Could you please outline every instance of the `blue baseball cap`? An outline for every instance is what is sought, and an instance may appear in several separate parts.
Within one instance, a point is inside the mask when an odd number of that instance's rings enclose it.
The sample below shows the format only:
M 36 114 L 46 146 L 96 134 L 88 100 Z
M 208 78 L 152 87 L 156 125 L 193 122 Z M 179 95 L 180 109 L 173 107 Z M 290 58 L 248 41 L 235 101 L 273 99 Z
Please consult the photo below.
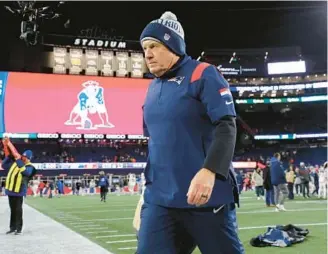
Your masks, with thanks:
M 30 150 L 25 150 L 27 151 L 23 151 L 25 152 L 21 155 L 27 158 L 29 160 L 31 160 L 33 156 L 33 152 Z

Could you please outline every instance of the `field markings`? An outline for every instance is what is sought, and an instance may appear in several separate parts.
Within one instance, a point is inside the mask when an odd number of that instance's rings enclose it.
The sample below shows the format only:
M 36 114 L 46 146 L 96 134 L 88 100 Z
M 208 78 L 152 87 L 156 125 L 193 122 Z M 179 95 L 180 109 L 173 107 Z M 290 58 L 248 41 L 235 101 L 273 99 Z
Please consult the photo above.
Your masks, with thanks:
M 237 229 L 242 230 L 258 229 L 272 227 L 276 227 L 276 225 L 268 225 L 266 226 L 259 226 L 245 227 L 241 227 Z M 300 227 L 301 226 L 319 226 L 328 225 L 328 223 L 326 222 L 322 223 L 316 223 L 300 224 L 292 224 L 292 225 Z
M 103 230 L 108 229 L 108 227 L 86 227 L 82 228 L 77 228 L 80 230 L 97 230 L 95 229 Z
M 92 231 L 84 232 L 88 234 L 105 233 L 116 233 L 119 231 L 115 230 L 105 230 L 103 231 Z
M 266 210 L 250 211 L 243 211 L 237 212 L 237 216 L 239 214 L 252 214 L 269 213 L 279 213 L 294 212 L 298 212 L 315 211 L 325 211 L 328 209 L 326 208 L 316 208 L 300 209 L 288 209 L 287 207 L 287 211 L 277 212 L 274 210 Z
M 118 250 L 128 250 L 137 249 L 136 245 L 135 247 L 128 247 L 118 248 Z
M 122 212 L 131 211 L 135 211 L 135 208 L 131 209 L 116 209 L 96 210 L 92 211 L 92 213 L 98 213 L 113 212 Z M 69 212 L 72 214 L 79 214 L 90 213 L 90 211 L 81 211 L 77 212 Z
M 123 237 L 132 236 L 136 236 L 136 234 L 122 234 L 120 235 L 111 235 L 97 236 L 94 238 L 108 238 Z
M 279 212 L 279 213 L 277 212 L 273 209 L 266 210 L 252 211 L 237 211 L 237 215 L 240 214 L 252 214 L 271 213 L 275 213 L 279 214 L 280 213 L 297 212 L 316 211 L 325 211 L 328 209 L 326 208 L 310 208 L 306 209 L 287 209 L 287 211 Z M 131 220 L 134 218 L 132 217 L 124 217 L 122 218 L 109 218 L 99 219 L 85 220 L 85 222 L 100 221 L 112 221 L 127 220 Z
M 327 221 L 322 223 L 314 223 L 296 224 L 292 224 L 292 225 L 300 227 L 305 226 L 324 226 L 328 225 Z M 258 229 L 271 227 L 275 227 L 277 225 L 267 225 L 265 226 L 259 226 L 245 227 L 241 227 L 237 229 L 239 230 L 243 230 Z M 117 241 L 105 242 L 108 243 L 120 243 L 133 242 L 137 242 L 137 240 L 120 240 L 122 241 Z M 133 246 L 129 247 L 123 247 L 117 249 L 119 250 L 128 250 L 137 249 L 137 247 L 136 246 Z
M 112 241 L 108 241 L 105 243 L 111 244 L 116 243 L 120 243 L 133 242 L 137 242 L 137 239 L 132 239 L 130 240 L 126 240 Z

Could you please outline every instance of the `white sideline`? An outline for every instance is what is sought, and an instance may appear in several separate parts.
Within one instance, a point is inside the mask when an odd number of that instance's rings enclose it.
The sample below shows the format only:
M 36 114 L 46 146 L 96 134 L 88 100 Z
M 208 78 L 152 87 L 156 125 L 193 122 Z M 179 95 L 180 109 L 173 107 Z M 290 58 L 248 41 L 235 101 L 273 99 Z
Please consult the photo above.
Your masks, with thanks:
M 8 235 L 4 234 L 9 228 L 9 212 L 8 197 L 0 197 L 0 253 L 15 254 L 45 253 L 45 249 L 47 254 L 74 253 L 78 250 L 79 254 L 113 254 L 95 243 L 70 229 L 58 222 L 41 213 L 28 205 L 24 204 L 24 226 L 22 236 Z M 20 244 L 16 244 L 18 240 Z

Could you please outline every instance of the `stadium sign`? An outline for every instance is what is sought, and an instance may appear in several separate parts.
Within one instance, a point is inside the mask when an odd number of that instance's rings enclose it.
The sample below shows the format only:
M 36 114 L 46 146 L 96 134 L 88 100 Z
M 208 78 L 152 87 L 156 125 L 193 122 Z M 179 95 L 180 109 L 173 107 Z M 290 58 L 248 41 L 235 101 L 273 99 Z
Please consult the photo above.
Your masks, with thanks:
M 230 89 L 233 92 L 246 92 L 244 91 L 253 92 L 272 91 L 296 90 L 311 89 L 328 88 L 328 83 L 326 82 L 316 82 L 312 83 L 298 84 L 280 85 L 260 86 L 255 85 L 251 86 L 231 86 Z
M 217 68 L 223 75 L 232 76 L 263 76 L 265 75 L 264 70 L 264 66 L 262 67 L 258 65 L 256 66 L 243 66 L 236 64 L 221 64 L 217 66 Z
M 93 38 L 81 36 L 69 36 L 65 35 L 45 34 L 42 39 L 42 44 L 50 46 L 73 47 L 81 47 L 85 48 L 104 49 L 130 50 L 143 52 L 140 44 L 138 41 L 122 40 L 118 38 L 97 38 L 93 37 Z
M 127 43 L 123 41 L 115 41 L 105 40 L 95 39 L 79 38 L 75 38 L 74 42 L 73 43 L 74 46 L 94 47 L 101 48 L 107 48 L 114 49 L 112 48 L 121 49 L 126 49 L 127 47 Z

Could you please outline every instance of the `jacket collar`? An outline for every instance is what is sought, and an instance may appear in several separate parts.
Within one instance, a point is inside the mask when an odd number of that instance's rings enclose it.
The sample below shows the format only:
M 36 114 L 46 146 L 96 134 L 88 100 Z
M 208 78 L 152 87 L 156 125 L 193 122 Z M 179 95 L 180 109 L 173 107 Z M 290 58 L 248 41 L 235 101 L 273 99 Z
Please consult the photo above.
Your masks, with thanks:
M 187 63 L 191 58 L 190 56 L 185 55 L 181 57 L 180 58 L 175 65 L 174 63 L 172 68 L 165 73 L 160 77 L 157 78 L 159 79 L 164 79 L 169 78 L 175 76 L 179 69 Z

